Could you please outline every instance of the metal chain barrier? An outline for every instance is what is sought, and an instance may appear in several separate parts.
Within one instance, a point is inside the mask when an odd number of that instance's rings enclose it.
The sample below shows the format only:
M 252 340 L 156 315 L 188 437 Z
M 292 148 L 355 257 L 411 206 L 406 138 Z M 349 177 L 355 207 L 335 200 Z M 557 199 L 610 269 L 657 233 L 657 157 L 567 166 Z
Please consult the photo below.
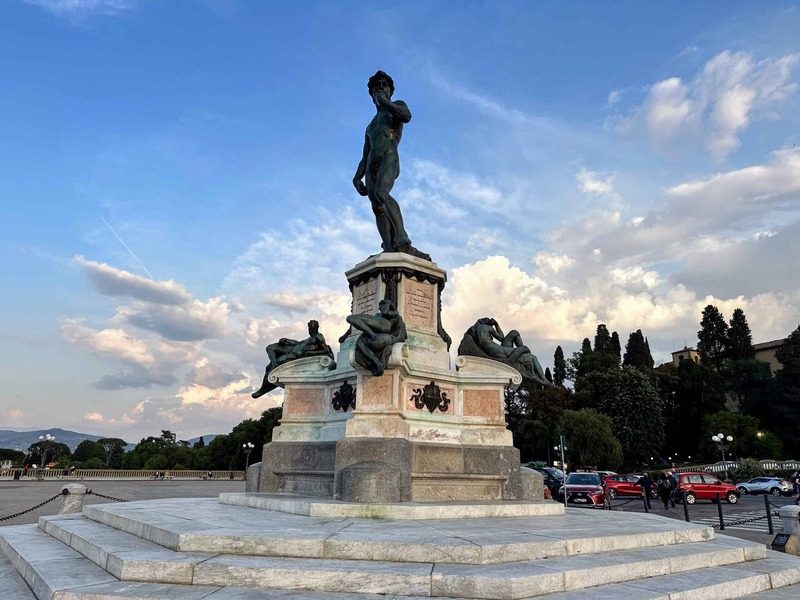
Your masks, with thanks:
M 637 501 L 642 502 L 642 496 L 635 496 L 625 501 L 612 505 L 611 500 L 607 497 L 605 504 L 605 510 L 615 510 L 620 507 L 628 504 L 632 502 Z
M 68 495 L 68 493 L 65 489 L 64 491 L 59 493 L 35 506 L 26 510 L 12 515 L 0 518 L 0 522 L 16 518 L 17 517 L 26 514 L 35 510 L 55 500 L 63 495 Z
M 759 516 L 747 519 L 743 519 L 736 521 L 729 522 L 724 523 L 724 526 L 727 527 L 750 523 L 773 517 L 779 516 L 778 511 L 774 511 L 768 515 Z M 709 526 L 715 529 L 720 529 L 720 524 L 713 524 Z
M 109 496 L 96 492 L 88 488 L 85 495 L 94 495 L 102 498 L 107 499 L 118 502 L 129 502 L 129 500 L 122 499 Z

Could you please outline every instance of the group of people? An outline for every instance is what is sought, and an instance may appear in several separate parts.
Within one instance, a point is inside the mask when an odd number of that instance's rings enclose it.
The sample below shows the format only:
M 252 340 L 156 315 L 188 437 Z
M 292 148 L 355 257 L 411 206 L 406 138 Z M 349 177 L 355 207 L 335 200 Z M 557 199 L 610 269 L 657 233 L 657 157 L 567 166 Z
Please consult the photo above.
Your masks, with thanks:
M 674 470 L 669 471 L 660 473 L 658 477 L 655 481 L 646 473 L 637 481 L 637 485 L 641 486 L 643 490 L 645 499 L 648 509 L 652 509 L 651 502 L 651 494 L 654 488 L 664 505 L 664 509 L 675 508 L 675 494 L 678 484 L 678 478 Z
M 796 469 L 791 475 L 789 481 L 793 488 L 793 495 L 796 497 L 794 502 L 796 505 L 800 505 L 800 470 Z

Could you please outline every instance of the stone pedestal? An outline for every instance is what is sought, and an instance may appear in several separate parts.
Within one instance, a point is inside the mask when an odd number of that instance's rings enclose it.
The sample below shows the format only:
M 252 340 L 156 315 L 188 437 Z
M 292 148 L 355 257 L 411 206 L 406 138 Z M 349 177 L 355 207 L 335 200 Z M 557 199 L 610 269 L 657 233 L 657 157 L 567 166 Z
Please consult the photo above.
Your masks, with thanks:
M 451 368 L 448 348 L 450 340 L 441 323 L 440 297 L 447 274 L 431 262 L 400 253 L 387 253 L 369 258 L 346 273 L 353 295 L 352 314 L 378 313 L 378 303 L 385 298 L 393 301 L 407 325 L 408 340 L 394 345 L 384 375 L 377 377 L 353 364 L 354 347 L 359 332 L 349 331 L 341 346 L 334 371 L 328 357 L 305 358 L 283 364 L 271 372 L 270 381 L 285 388 L 285 399 L 281 424 L 273 431 L 273 441 L 264 448 L 258 491 L 333 498 L 357 502 L 396 502 L 450 500 L 521 500 L 537 494 L 520 475 L 519 456 L 504 418 L 504 391 L 509 385 L 516 387 L 522 379 L 518 371 L 497 361 L 465 356 L 456 357 L 457 370 Z

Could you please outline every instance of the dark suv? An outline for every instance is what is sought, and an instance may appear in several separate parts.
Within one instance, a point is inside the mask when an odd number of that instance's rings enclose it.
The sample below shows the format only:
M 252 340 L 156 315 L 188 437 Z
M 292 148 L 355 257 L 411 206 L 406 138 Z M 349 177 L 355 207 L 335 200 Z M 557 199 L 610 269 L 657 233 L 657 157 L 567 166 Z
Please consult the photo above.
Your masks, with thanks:
M 542 474 L 544 480 L 544 484 L 550 491 L 553 498 L 557 498 L 559 490 L 563 484 L 565 475 L 562 470 L 552 467 L 540 467 L 523 465 Z

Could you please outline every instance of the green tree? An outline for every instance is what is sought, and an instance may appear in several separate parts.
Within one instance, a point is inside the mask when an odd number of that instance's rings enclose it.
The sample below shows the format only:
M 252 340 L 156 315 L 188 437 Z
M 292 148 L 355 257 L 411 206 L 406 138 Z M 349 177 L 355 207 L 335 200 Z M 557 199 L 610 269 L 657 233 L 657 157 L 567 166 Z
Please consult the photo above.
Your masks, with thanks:
M 621 346 L 620 338 L 618 333 L 615 330 L 612 334 L 612 341 L 613 353 L 616 359 L 616 364 L 619 365 L 622 359 Z
M 65 443 L 57 442 L 37 441 L 28 448 L 28 455 L 31 457 L 30 462 L 43 466 L 52 463 L 57 463 L 63 457 L 67 457 L 71 456 L 70 448 Z
M 647 343 L 640 328 L 630 334 L 626 346 L 626 350 L 622 361 L 623 367 L 630 367 L 645 370 L 651 370 L 654 366 L 654 362 Z
M 127 442 L 119 438 L 102 438 L 96 441 L 104 448 L 106 466 L 112 468 L 117 469 L 121 467 L 122 460 L 122 456 L 124 452 L 124 448 L 127 446 Z
M 696 457 L 703 433 L 703 418 L 724 409 L 725 401 L 723 390 L 724 385 L 719 375 L 714 371 L 692 361 L 685 360 L 680 362 L 678 367 L 659 367 L 659 392 L 664 403 L 666 423 L 666 436 L 663 456 L 672 455 Z
M 89 440 L 83 440 L 77 447 L 72 457 L 75 462 L 80 462 L 82 463 L 95 458 L 105 461 L 106 457 L 106 452 L 102 445 L 95 441 Z
M 733 313 L 728 332 L 727 348 L 728 352 L 728 358 L 732 361 L 755 359 L 755 350 L 752 344 L 752 337 L 750 328 L 743 310 L 740 308 L 736 308 Z
M 202 435 L 199 439 L 193 446 L 194 449 L 201 449 L 205 447 L 205 443 Z
M 738 409 L 743 412 L 751 412 L 753 406 L 760 404 L 770 392 L 772 377 L 769 364 L 753 359 L 740 359 L 726 363 L 721 372 L 723 378 L 725 382 L 725 390 Z
M 17 450 L 4 448 L 0 448 L 0 462 L 3 461 L 10 460 L 14 466 L 22 466 L 26 455 L 24 452 Z
M 558 387 L 563 387 L 566 376 L 567 365 L 562 348 L 559 344 L 556 349 L 554 355 L 554 360 L 553 383 Z
M 573 467 L 584 466 L 595 466 L 600 468 L 617 469 L 622 463 L 622 449 L 620 443 L 613 434 L 611 418 L 592 409 L 583 409 L 578 411 L 566 410 L 560 420 L 560 429 L 566 439 L 566 455 L 568 464 Z
M 701 454 L 716 461 L 722 460 L 722 455 L 717 444 L 711 440 L 711 437 L 719 433 L 733 437 L 727 455 L 728 459 L 738 459 L 752 457 L 756 457 L 756 450 L 759 439 L 758 434 L 763 432 L 759 420 L 752 416 L 735 413 L 726 410 L 722 410 L 714 414 L 704 417 L 704 428 L 700 448 Z
M 150 437 L 141 439 L 134 449 L 124 454 L 122 461 L 122 468 L 129 469 L 144 469 L 147 461 L 152 457 L 161 453 L 163 439 L 150 436 Z
M 170 462 L 164 455 L 160 454 L 156 454 L 148 459 L 144 464 L 143 468 L 146 470 L 165 470 L 170 468 Z
M 621 444 L 625 465 L 630 468 L 650 463 L 650 457 L 658 455 L 664 441 L 664 420 L 661 400 L 649 377 L 638 369 L 632 368 L 625 368 L 620 371 L 608 371 L 604 375 L 600 390 L 599 411 L 612 418 L 612 431 Z
M 781 363 L 782 367 L 777 375 L 784 380 L 787 384 L 800 388 L 800 324 L 798 327 L 787 337 L 782 346 L 776 349 L 775 356 L 777 360 Z
M 718 308 L 712 305 L 707 305 L 702 313 L 701 328 L 698 332 L 698 343 L 697 348 L 701 361 L 705 366 L 719 371 L 727 354 L 728 332 L 728 326 Z
M 98 458 L 92 458 L 80 464 L 80 468 L 87 469 L 105 469 L 106 465 L 104 459 Z

